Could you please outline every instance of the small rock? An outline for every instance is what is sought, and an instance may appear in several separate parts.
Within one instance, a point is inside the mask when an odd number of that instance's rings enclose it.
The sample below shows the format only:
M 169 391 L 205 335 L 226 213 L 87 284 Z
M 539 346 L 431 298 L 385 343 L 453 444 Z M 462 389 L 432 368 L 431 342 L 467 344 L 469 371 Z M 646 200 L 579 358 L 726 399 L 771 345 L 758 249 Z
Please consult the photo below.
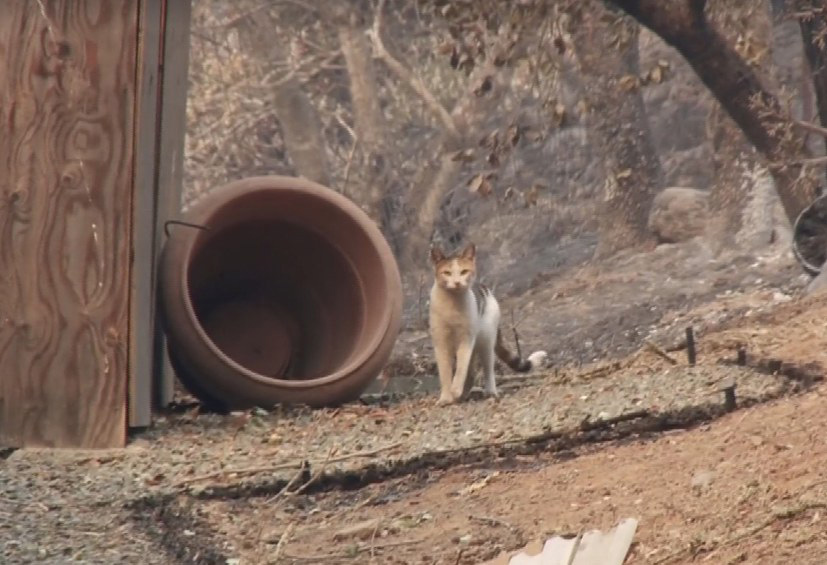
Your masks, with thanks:
M 654 198 L 648 220 L 648 229 L 663 243 L 675 243 L 686 241 L 703 233 L 706 225 L 708 209 L 708 192 L 697 189 L 682 187 L 667 187 Z
M 691 486 L 695 489 L 701 490 L 709 487 L 714 477 L 714 473 L 711 471 L 705 470 L 703 471 L 699 471 L 694 474 L 691 481 Z
M 359 539 L 364 540 L 370 538 L 377 529 L 380 522 L 380 518 L 375 518 L 363 521 L 344 528 L 336 532 L 333 537 L 335 541 L 339 541 L 349 539 Z
M 464 535 L 459 538 L 459 542 L 462 544 L 468 544 L 470 543 L 472 539 L 472 535 L 471 534 L 468 534 Z

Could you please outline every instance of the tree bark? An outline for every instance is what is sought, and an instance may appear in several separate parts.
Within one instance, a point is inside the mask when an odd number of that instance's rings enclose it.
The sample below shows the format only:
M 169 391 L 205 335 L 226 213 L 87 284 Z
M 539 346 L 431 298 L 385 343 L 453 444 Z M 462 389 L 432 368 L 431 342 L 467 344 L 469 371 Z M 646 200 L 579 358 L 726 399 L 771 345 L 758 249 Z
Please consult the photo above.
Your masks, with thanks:
M 805 56 L 807 60 L 816 96 L 816 104 L 821 125 L 827 127 L 827 2 L 823 0 L 799 0 L 797 7 L 799 14 L 799 25 L 801 30 Z M 802 13 L 812 14 L 804 18 Z
M 816 185 L 813 175 L 803 170 L 801 160 L 808 157 L 803 136 L 793 129 L 791 118 L 783 109 L 774 95 L 764 88 L 756 73 L 748 64 L 709 23 L 704 14 L 705 0 L 673 0 L 667 3 L 660 0 L 605 0 L 619 7 L 654 32 L 679 51 L 756 148 L 768 160 L 785 212 L 792 222 L 814 198 Z
M 274 89 L 272 101 L 284 141 L 286 150 L 296 174 L 329 187 L 331 180 L 321 119 L 314 105 L 291 70 L 287 70 L 278 80 Z M 248 15 L 237 21 L 241 46 L 254 64 L 263 51 L 284 60 L 288 51 L 287 46 L 278 45 L 279 38 L 274 41 L 268 20 L 257 20 L 254 16 Z M 261 45 L 267 45 L 269 49 L 264 51 Z
M 311 101 L 295 78 L 289 78 L 276 88 L 273 97 L 274 108 L 280 124 L 287 152 L 298 175 L 330 187 L 331 181 L 321 120 Z
M 388 157 L 386 153 L 386 122 L 380 105 L 375 68 L 371 48 L 365 32 L 366 27 L 362 10 L 348 2 L 342 2 L 332 6 L 339 42 L 348 72 L 352 107 L 358 148 L 355 154 L 359 156 L 360 170 L 357 176 L 360 186 L 353 197 L 379 225 L 386 228 L 390 220 L 384 212 L 382 204 L 389 187 Z
M 636 23 L 626 16 L 609 10 L 598 2 L 583 2 L 571 11 L 574 49 L 585 84 L 584 96 L 591 120 L 589 131 L 604 156 L 606 173 L 605 198 L 600 215 L 599 240 L 595 258 L 607 257 L 622 249 L 641 244 L 653 238 L 647 227 L 648 214 L 655 193 L 662 183 L 660 164 L 654 148 L 638 80 L 639 70 L 638 41 L 639 29 Z
M 708 121 L 708 134 L 713 150 L 714 182 L 711 189 L 709 205 L 710 216 L 706 232 L 707 238 L 715 253 L 735 246 L 738 233 L 744 226 L 744 212 L 752 199 L 759 198 L 757 184 L 746 176 L 755 169 L 756 160 L 751 147 L 743 132 L 719 104 L 712 108 Z M 770 6 L 762 2 L 744 2 L 736 4 L 712 4 L 708 10 L 709 22 L 714 22 L 724 38 L 748 63 L 752 68 L 761 70 L 764 77 L 769 76 L 771 24 Z M 772 230 L 772 217 L 766 217 L 766 230 L 759 229 L 759 226 L 745 226 L 754 234 L 765 234 Z M 751 241 L 749 246 L 758 245 L 760 241 Z
M 797 6 L 804 53 L 815 96 L 817 114 L 822 126 L 827 127 L 827 2 L 823 0 L 798 0 Z M 822 180 L 827 180 L 827 168 L 826 168 Z M 823 142 L 827 148 L 827 137 Z

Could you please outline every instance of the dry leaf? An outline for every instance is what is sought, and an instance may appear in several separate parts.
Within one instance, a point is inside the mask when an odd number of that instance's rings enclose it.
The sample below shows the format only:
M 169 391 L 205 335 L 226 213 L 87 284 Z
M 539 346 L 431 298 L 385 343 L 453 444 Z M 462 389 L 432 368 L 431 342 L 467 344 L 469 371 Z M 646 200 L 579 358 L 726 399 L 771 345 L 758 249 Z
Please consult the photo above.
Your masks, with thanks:
M 508 129 L 506 134 L 508 139 L 512 146 L 516 146 L 519 141 L 522 134 L 521 128 L 516 125 L 511 125 Z
M 557 102 L 554 107 L 553 113 L 554 123 L 558 126 L 562 126 L 566 118 L 566 109 L 564 104 Z
M 627 168 L 615 174 L 616 179 L 622 179 L 630 177 L 632 174 L 632 170 L 628 168 Z
M 478 192 L 482 186 L 485 181 L 485 177 L 481 172 L 473 177 L 468 183 L 469 192 L 474 193 Z
M 459 490 L 459 495 L 464 496 L 478 491 L 485 487 L 494 478 L 500 474 L 499 471 L 495 471 L 479 480 Z
M 496 148 L 499 144 L 498 131 L 494 130 L 487 135 L 482 138 L 479 143 L 480 146 L 488 149 L 492 149 Z
M 537 201 L 539 192 L 537 186 L 533 185 L 529 190 L 525 192 L 523 196 L 525 203 L 527 207 L 533 206 L 537 204 Z
M 639 81 L 637 77 L 633 75 L 626 75 L 619 79 L 618 83 L 620 88 L 626 91 L 631 91 L 639 86 Z
M 438 52 L 443 55 L 446 55 L 450 53 L 454 53 L 456 49 L 455 45 L 451 43 L 446 42 L 439 45 Z
M 485 179 L 479 189 L 478 193 L 483 196 L 486 197 L 492 194 L 493 190 L 491 183 L 486 179 Z
M 553 40 L 553 44 L 557 51 L 560 55 L 564 54 L 566 50 L 566 46 L 563 38 L 558 34 Z
M 486 76 L 482 81 L 478 87 L 473 91 L 476 96 L 481 96 L 491 91 L 493 87 L 493 80 L 490 76 Z
M 474 150 L 470 148 L 462 150 L 455 153 L 452 157 L 452 161 L 472 162 L 474 159 Z

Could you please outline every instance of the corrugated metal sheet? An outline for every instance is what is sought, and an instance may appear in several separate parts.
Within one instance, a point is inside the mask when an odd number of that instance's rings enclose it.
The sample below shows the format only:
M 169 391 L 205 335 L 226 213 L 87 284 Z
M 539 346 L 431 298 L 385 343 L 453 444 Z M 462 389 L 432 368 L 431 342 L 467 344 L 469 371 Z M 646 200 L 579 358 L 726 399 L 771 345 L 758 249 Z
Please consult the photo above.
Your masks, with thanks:
M 535 542 L 516 552 L 502 554 L 498 557 L 481 565 L 622 565 L 627 555 L 637 528 L 638 521 L 633 518 L 627 518 L 620 522 L 617 526 L 605 533 L 598 530 L 589 531 L 575 538 L 565 538 L 558 536 L 548 539 L 541 547 L 540 542 Z

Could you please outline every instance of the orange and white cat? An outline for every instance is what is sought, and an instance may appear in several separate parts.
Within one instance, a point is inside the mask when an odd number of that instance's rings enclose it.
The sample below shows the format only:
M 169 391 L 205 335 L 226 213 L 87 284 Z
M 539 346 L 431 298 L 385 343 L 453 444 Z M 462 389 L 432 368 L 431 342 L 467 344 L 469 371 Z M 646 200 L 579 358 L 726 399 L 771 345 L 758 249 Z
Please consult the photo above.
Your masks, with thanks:
M 484 376 L 484 392 L 490 396 L 498 396 L 494 372 L 495 355 L 515 371 L 526 372 L 543 364 L 547 356 L 546 351 L 536 351 L 524 359 L 510 352 L 503 342 L 499 326 L 501 314 L 498 302 L 491 291 L 486 286 L 474 284 L 476 272 L 476 254 L 474 244 L 470 244 L 457 255 L 447 256 L 437 246 L 431 247 L 431 259 L 434 269 L 435 278 L 430 297 L 429 325 L 439 375 L 441 391 L 438 404 L 443 405 L 457 402 L 471 389 L 475 364 L 481 365 Z

